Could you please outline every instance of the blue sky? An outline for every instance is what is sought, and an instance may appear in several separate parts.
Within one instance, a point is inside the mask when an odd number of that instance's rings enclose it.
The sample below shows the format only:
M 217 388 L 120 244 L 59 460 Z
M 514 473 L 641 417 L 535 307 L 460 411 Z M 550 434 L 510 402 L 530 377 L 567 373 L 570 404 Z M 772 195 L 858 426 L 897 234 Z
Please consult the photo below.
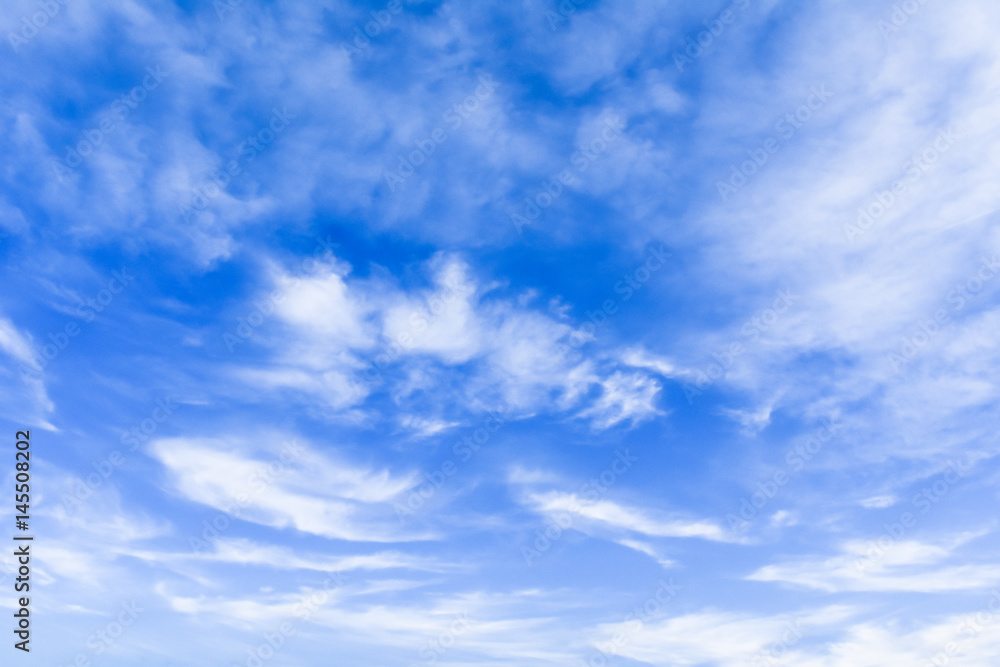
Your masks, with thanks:
M 8 434 L 30 427 L 33 441 L 34 655 L 14 659 L 56 665 L 489 665 L 736 666 L 995 665 L 1000 658 L 1000 534 L 997 529 L 1000 284 L 1000 87 L 999 6 L 986 0 L 881 2 L 433 2 L 15 2 L 1 9 L 0 169 L 0 417 Z M 4 557 L 2 608 L 14 610 L 12 557 Z

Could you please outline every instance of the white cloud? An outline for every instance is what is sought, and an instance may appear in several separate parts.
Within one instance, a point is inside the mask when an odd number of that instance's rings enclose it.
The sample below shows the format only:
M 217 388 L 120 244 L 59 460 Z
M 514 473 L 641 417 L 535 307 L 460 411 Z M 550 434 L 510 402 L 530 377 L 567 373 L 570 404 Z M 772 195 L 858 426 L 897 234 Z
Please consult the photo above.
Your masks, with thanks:
M 398 402 L 411 398 L 417 390 L 436 400 L 422 415 L 403 421 L 420 433 L 429 433 L 426 425 L 456 423 L 434 413 L 460 401 L 471 411 L 493 409 L 499 404 L 524 417 L 546 409 L 570 410 L 583 402 L 590 386 L 601 385 L 601 395 L 577 414 L 604 429 L 624 421 L 633 423 L 664 414 L 654 406 L 661 384 L 646 375 L 613 370 L 603 378 L 595 369 L 595 361 L 571 350 L 569 340 L 576 333 L 570 325 L 530 309 L 521 299 L 502 299 L 495 285 L 482 285 L 472 277 L 470 267 L 453 255 L 437 254 L 422 267 L 432 276 L 433 288 L 402 290 L 383 279 L 350 279 L 350 268 L 338 259 L 322 265 L 311 275 L 293 277 L 279 269 L 272 269 L 277 297 L 276 315 L 289 337 L 271 337 L 274 352 L 270 364 L 238 369 L 234 376 L 251 385 L 274 389 L 291 389 L 314 396 L 336 410 L 361 406 L 369 395 L 384 385 Z
M 283 295 L 276 307 L 277 315 L 319 345 L 334 352 L 344 348 L 363 349 L 371 348 L 375 342 L 375 329 L 364 320 L 370 315 L 372 306 L 350 290 L 344 279 L 351 268 L 342 262 L 330 260 L 318 264 L 317 272 L 307 277 L 292 277 L 280 272 L 275 272 L 275 289 Z
M 691 370 L 679 368 L 675 362 L 661 355 L 654 354 L 642 348 L 629 348 L 622 355 L 622 362 L 629 366 L 649 369 L 667 378 L 674 378 L 693 377 L 697 373 Z
M 399 294 L 385 310 L 383 335 L 391 342 L 402 347 L 406 354 L 431 354 L 439 357 L 447 364 L 461 364 L 480 354 L 488 344 L 489 330 L 483 318 L 476 313 L 477 288 L 468 275 L 468 266 L 440 256 L 431 264 L 436 264 L 435 291 L 411 296 Z
M 929 544 L 909 539 L 890 540 L 888 544 L 880 544 L 876 541 L 851 541 L 842 545 L 841 553 L 827 558 L 805 557 L 762 567 L 748 576 L 748 580 L 774 582 L 831 592 L 854 591 L 881 592 L 934 592 L 969 591 L 987 588 L 1000 582 L 1000 567 L 987 564 L 949 564 L 957 547 L 984 533 L 963 534 L 943 545 Z M 878 538 L 885 541 L 884 535 Z
M 620 654 L 631 659 L 658 666 L 711 664 L 725 666 L 747 665 L 770 645 L 783 643 L 793 652 L 806 635 L 843 622 L 853 614 L 853 610 L 845 607 L 828 607 L 820 610 L 783 615 L 764 616 L 708 611 L 639 624 L 634 621 L 604 625 L 599 628 L 601 639 L 594 642 L 595 648 L 609 640 L 617 633 L 625 638 L 619 649 Z M 793 664 L 783 660 L 775 664 Z M 771 664 L 765 660 L 762 664 Z
M 860 503 L 863 507 L 871 509 L 880 509 L 892 506 L 898 499 L 891 495 L 880 495 L 861 500 Z
M 304 621 L 323 629 L 324 635 L 336 634 L 341 645 L 361 644 L 369 655 L 375 650 L 387 651 L 398 660 L 425 661 L 433 653 L 435 658 L 472 659 L 478 662 L 503 660 L 532 665 L 565 664 L 574 657 L 573 647 L 579 649 L 579 641 L 570 629 L 559 625 L 553 611 L 558 608 L 536 591 L 513 591 L 502 595 L 478 592 L 458 595 L 437 596 L 417 605 L 393 603 L 373 604 L 364 600 L 367 587 L 350 583 L 324 595 L 322 590 L 311 586 L 296 593 L 275 593 L 237 598 L 182 597 L 164 589 L 160 591 L 174 610 L 180 613 L 212 618 L 223 624 L 256 631 L 268 631 L 289 620 L 306 632 Z M 324 604 L 308 606 L 309 599 L 324 599 Z M 443 642 L 434 642 L 450 632 Z M 301 613 L 309 607 L 309 615 Z
M 633 425 L 639 421 L 664 414 L 655 407 L 654 403 L 662 387 L 660 383 L 645 375 L 636 373 L 626 374 L 616 370 L 612 375 L 601 381 L 603 392 L 593 405 L 580 413 L 581 416 L 594 418 L 595 425 L 601 428 L 608 428 L 622 421 L 629 420 Z
M 663 557 L 657 552 L 653 546 L 637 540 L 625 539 L 621 539 L 616 542 L 621 545 L 649 556 L 660 565 L 665 568 L 672 568 L 678 565 L 676 561 Z
M 238 514 L 239 518 L 277 528 L 292 527 L 308 533 L 344 540 L 387 542 L 420 539 L 415 534 L 400 530 L 388 502 L 415 483 L 416 473 L 397 476 L 384 469 L 378 470 L 334 461 L 302 444 L 266 456 L 255 455 L 246 443 L 235 440 L 169 438 L 153 441 L 149 447 L 150 453 L 166 467 L 178 492 L 193 501 Z
M 650 515 L 660 514 L 625 506 L 608 500 L 588 500 L 574 494 L 555 492 L 537 494 L 528 494 L 527 501 L 539 511 L 545 513 L 568 512 L 598 525 L 618 532 L 629 531 L 652 537 L 693 537 L 716 541 L 736 541 L 714 522 Z
M 186 557 L 213 562 L 268 566 L 275 569 L 299 569 L 326 572 L 345 572 L 355 570 L 378 570 L 399 568 L 430 571 L 440 571 L 454 569 L 428 558 L 415 557 L 398 552 L 390 551 L 348 556 L 325 556 L 317 554 L 303 555 L 287 547 L 263 544 L 244 539 L 230 539 L 220 538 L 213 542 L 214 550 L 210 552 L 191 554 Z
M 27 416 L 42 429 L 53 431 L 58 429 L 49 420 L 49 416 L 55 409 L 55 405 L 48 395 L 43 372 L 39 364 L 29 338 L 20 332 L 9 319 L 0 317 L 0 349 L 10 360 L 10 364 L 0 364 L 0 378 L 3 378 L 3 385 L 0 389 L 0 413 L 13 421 L 22 422 Z
M 24 336 L 23 337 L 9 320 L 5 318 L 0 318 L 0 349 L 17 361 L 32 369 L 37 368 L 34 352 L 28 340 Z

